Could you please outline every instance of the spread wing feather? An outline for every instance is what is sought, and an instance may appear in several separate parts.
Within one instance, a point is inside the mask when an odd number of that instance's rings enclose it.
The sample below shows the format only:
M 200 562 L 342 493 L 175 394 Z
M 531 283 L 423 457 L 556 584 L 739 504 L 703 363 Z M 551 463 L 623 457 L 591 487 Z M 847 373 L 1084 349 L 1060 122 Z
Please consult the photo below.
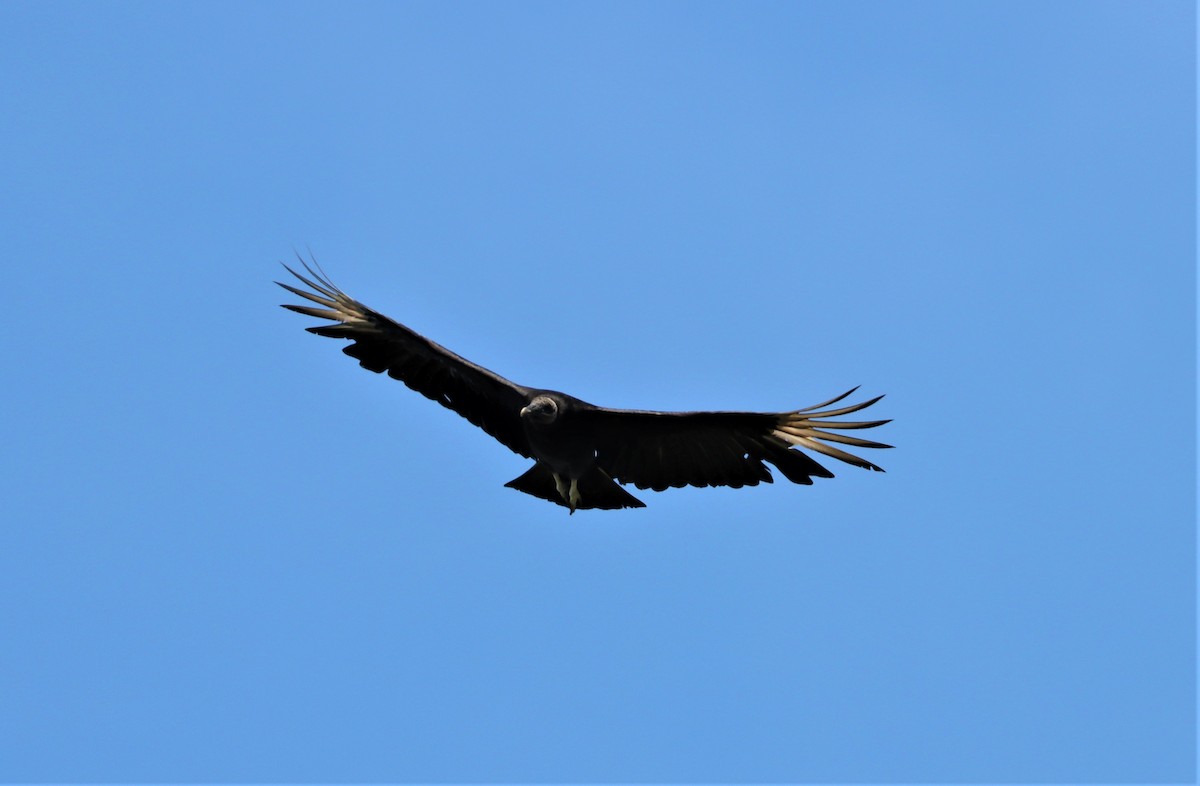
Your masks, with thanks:
M 832 442 L 853 447 L 879 449 L 889 445 L 831 431 L 874 428 L 890 421 L 838 421 L 829 419 L 859 411 L 879 401 L 883 396 L 835 409 L 824 409 L 852 394 L 857 387 L 833 399 L 811 407 L 786 413 L 723 412 L 689 412 L 679 413 L 593 408 L 582 414 L 592 422 L 597 462 L 615 480 L 658 492 L 669 487 L 696 486 L 728 486 L 736 488 L 774 480 L 766 464 L 774 465 L 789 481 L 811 485 L 813 477 L 833 477 L 833 473 L 796 447 L 803 447 L 862 468 L 883 472 L 876 464 L 827 443 Z
M 286 290 L 321 307 L 302 305 L 283 305 L 290 310 L 336 323 L 306 328 L 309 332 L 326 337 L 347 339 L 353 341 L 343 352 L 359 361 L 362 367 L 378 373 L 386 372 L 419 393 L 466 418 L 518 454 L 532 458 L 519 416 L 529 390 L 473 363 L 349 297 L 326 277 L 301 260 L 309 278 L 284 265 L 287 270 L 310 290 L 276 281 Z

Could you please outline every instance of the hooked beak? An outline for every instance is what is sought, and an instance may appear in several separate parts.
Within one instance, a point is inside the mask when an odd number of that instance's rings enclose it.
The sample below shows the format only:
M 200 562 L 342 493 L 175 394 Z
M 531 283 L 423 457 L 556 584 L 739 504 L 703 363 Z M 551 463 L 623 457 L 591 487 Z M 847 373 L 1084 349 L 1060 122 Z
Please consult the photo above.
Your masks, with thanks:
M 531 405 L 527 405 L 521 409 L 519 413 L 521 417 L 526 417 L 531 411 Z

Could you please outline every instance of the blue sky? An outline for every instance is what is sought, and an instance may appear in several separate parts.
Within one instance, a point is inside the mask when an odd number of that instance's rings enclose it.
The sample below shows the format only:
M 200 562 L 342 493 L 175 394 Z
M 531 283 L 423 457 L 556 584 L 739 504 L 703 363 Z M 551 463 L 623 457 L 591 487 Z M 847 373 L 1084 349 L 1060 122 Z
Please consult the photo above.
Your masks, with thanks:
M 0 546 L 0 781 L 1148 782 L 1195 778 L 1195 11 L 1188 2 L 530 3 L 5 3 L 0 6 L 0 217 L 7 296 Z M 885 475 L 844 467 L 818 485 L 645 492 L 646 510 L 576 514 L 502 487 L 528 464 L 459 418 L 342 356 L 337 342 L 310 336 L 273 283 L 295 248 L 310 249 L 349 294 L 520 383 L 562 389 L 597 404 L 633 408 L 790 410 L 857 386 L 882 400 Z

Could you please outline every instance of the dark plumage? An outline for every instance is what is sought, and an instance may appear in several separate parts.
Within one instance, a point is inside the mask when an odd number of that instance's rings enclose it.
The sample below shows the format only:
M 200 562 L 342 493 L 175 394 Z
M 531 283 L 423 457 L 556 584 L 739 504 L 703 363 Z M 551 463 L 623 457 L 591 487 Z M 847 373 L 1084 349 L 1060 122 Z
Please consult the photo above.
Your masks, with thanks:
M 861 448 L 886 448 L 891 446 L 832 431 L 874 428 L 890 421 L 828 421 L 867 408 L 883 397 L 827 410 L 858 388 L 814 406 L 784 413 L 726 412 L 658 412 L 601 408 L 559 392 L 523 387 L 467 360 L 347 296 L 324 275 L 303 264 L 311 279 L 284 267 L 312 291 L 277 282 L 282 287 L 318 306 L 284 305 L 288 309 L 334 323 L 306 328 L 317 335 L 353 341 L 343 351 L 369 370 L 390 375 L 416 391 L 465 417 L 511 450 L 536 462 L 527 472 L 505 485 L 571 509 L 645 507 L 618 483 L 656 491 L 689 485 L 738 487 L 773 481 L 767 462 L 793 483 L 811 484 L 814 477 L 831 478 L 833 474 L 796 447 L 803 447 L 859 467 L 882 472 L 881 467 L 826 442 Z

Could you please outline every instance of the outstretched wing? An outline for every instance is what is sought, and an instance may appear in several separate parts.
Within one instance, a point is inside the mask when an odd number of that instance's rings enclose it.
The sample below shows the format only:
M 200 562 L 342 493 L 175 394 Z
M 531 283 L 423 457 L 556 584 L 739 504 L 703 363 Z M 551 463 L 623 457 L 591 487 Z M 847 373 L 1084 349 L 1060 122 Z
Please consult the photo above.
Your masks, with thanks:
M 287 265 L 283 266 L 312 291 L 277 282 L 283 288 L 322 307 L 287 305 L 282 307 L 305 315 L 331 320 L 336 324 L 308 327 L 307 331 L 322 336 L 354 341 L 342 351 L 359 361 L 362 367 L 378 373 L 384 372 L 430 399 L 456 412 L 518 454 L 532 457 L 518 413 L 527 401 L 529 390 L 471 362 L 351 298 L 339 289 L 325 276 L 314 270 L 301 260 L 311 279 L 301 275 Z
M 696 486 L 741 486 L 773 481 L 764 461 L 774 465 L 789 481 L 811 485 L 813 477 L 830 478 L 834 475 L 811 457 L 793 447 L 803 447 L 863 468 L 882 472 L 881 467 L 826 442 L 861 448 L 887 448 L 892 446 L 830 431 L 879 427 L 889 420 L 849 421 L 826 420 L 862 410 L 881 400 L 881 396 L 860 403 L 833 409 L 823 409 L 849 396 L 856 388 L 828 401 L 800 410 L 782 413 L 702 412 L 673 413 L 591 408 L 580 414 L 589 420 L 597 449 L 596 461 L 614 480 L 660 491 L 669 487 Z

